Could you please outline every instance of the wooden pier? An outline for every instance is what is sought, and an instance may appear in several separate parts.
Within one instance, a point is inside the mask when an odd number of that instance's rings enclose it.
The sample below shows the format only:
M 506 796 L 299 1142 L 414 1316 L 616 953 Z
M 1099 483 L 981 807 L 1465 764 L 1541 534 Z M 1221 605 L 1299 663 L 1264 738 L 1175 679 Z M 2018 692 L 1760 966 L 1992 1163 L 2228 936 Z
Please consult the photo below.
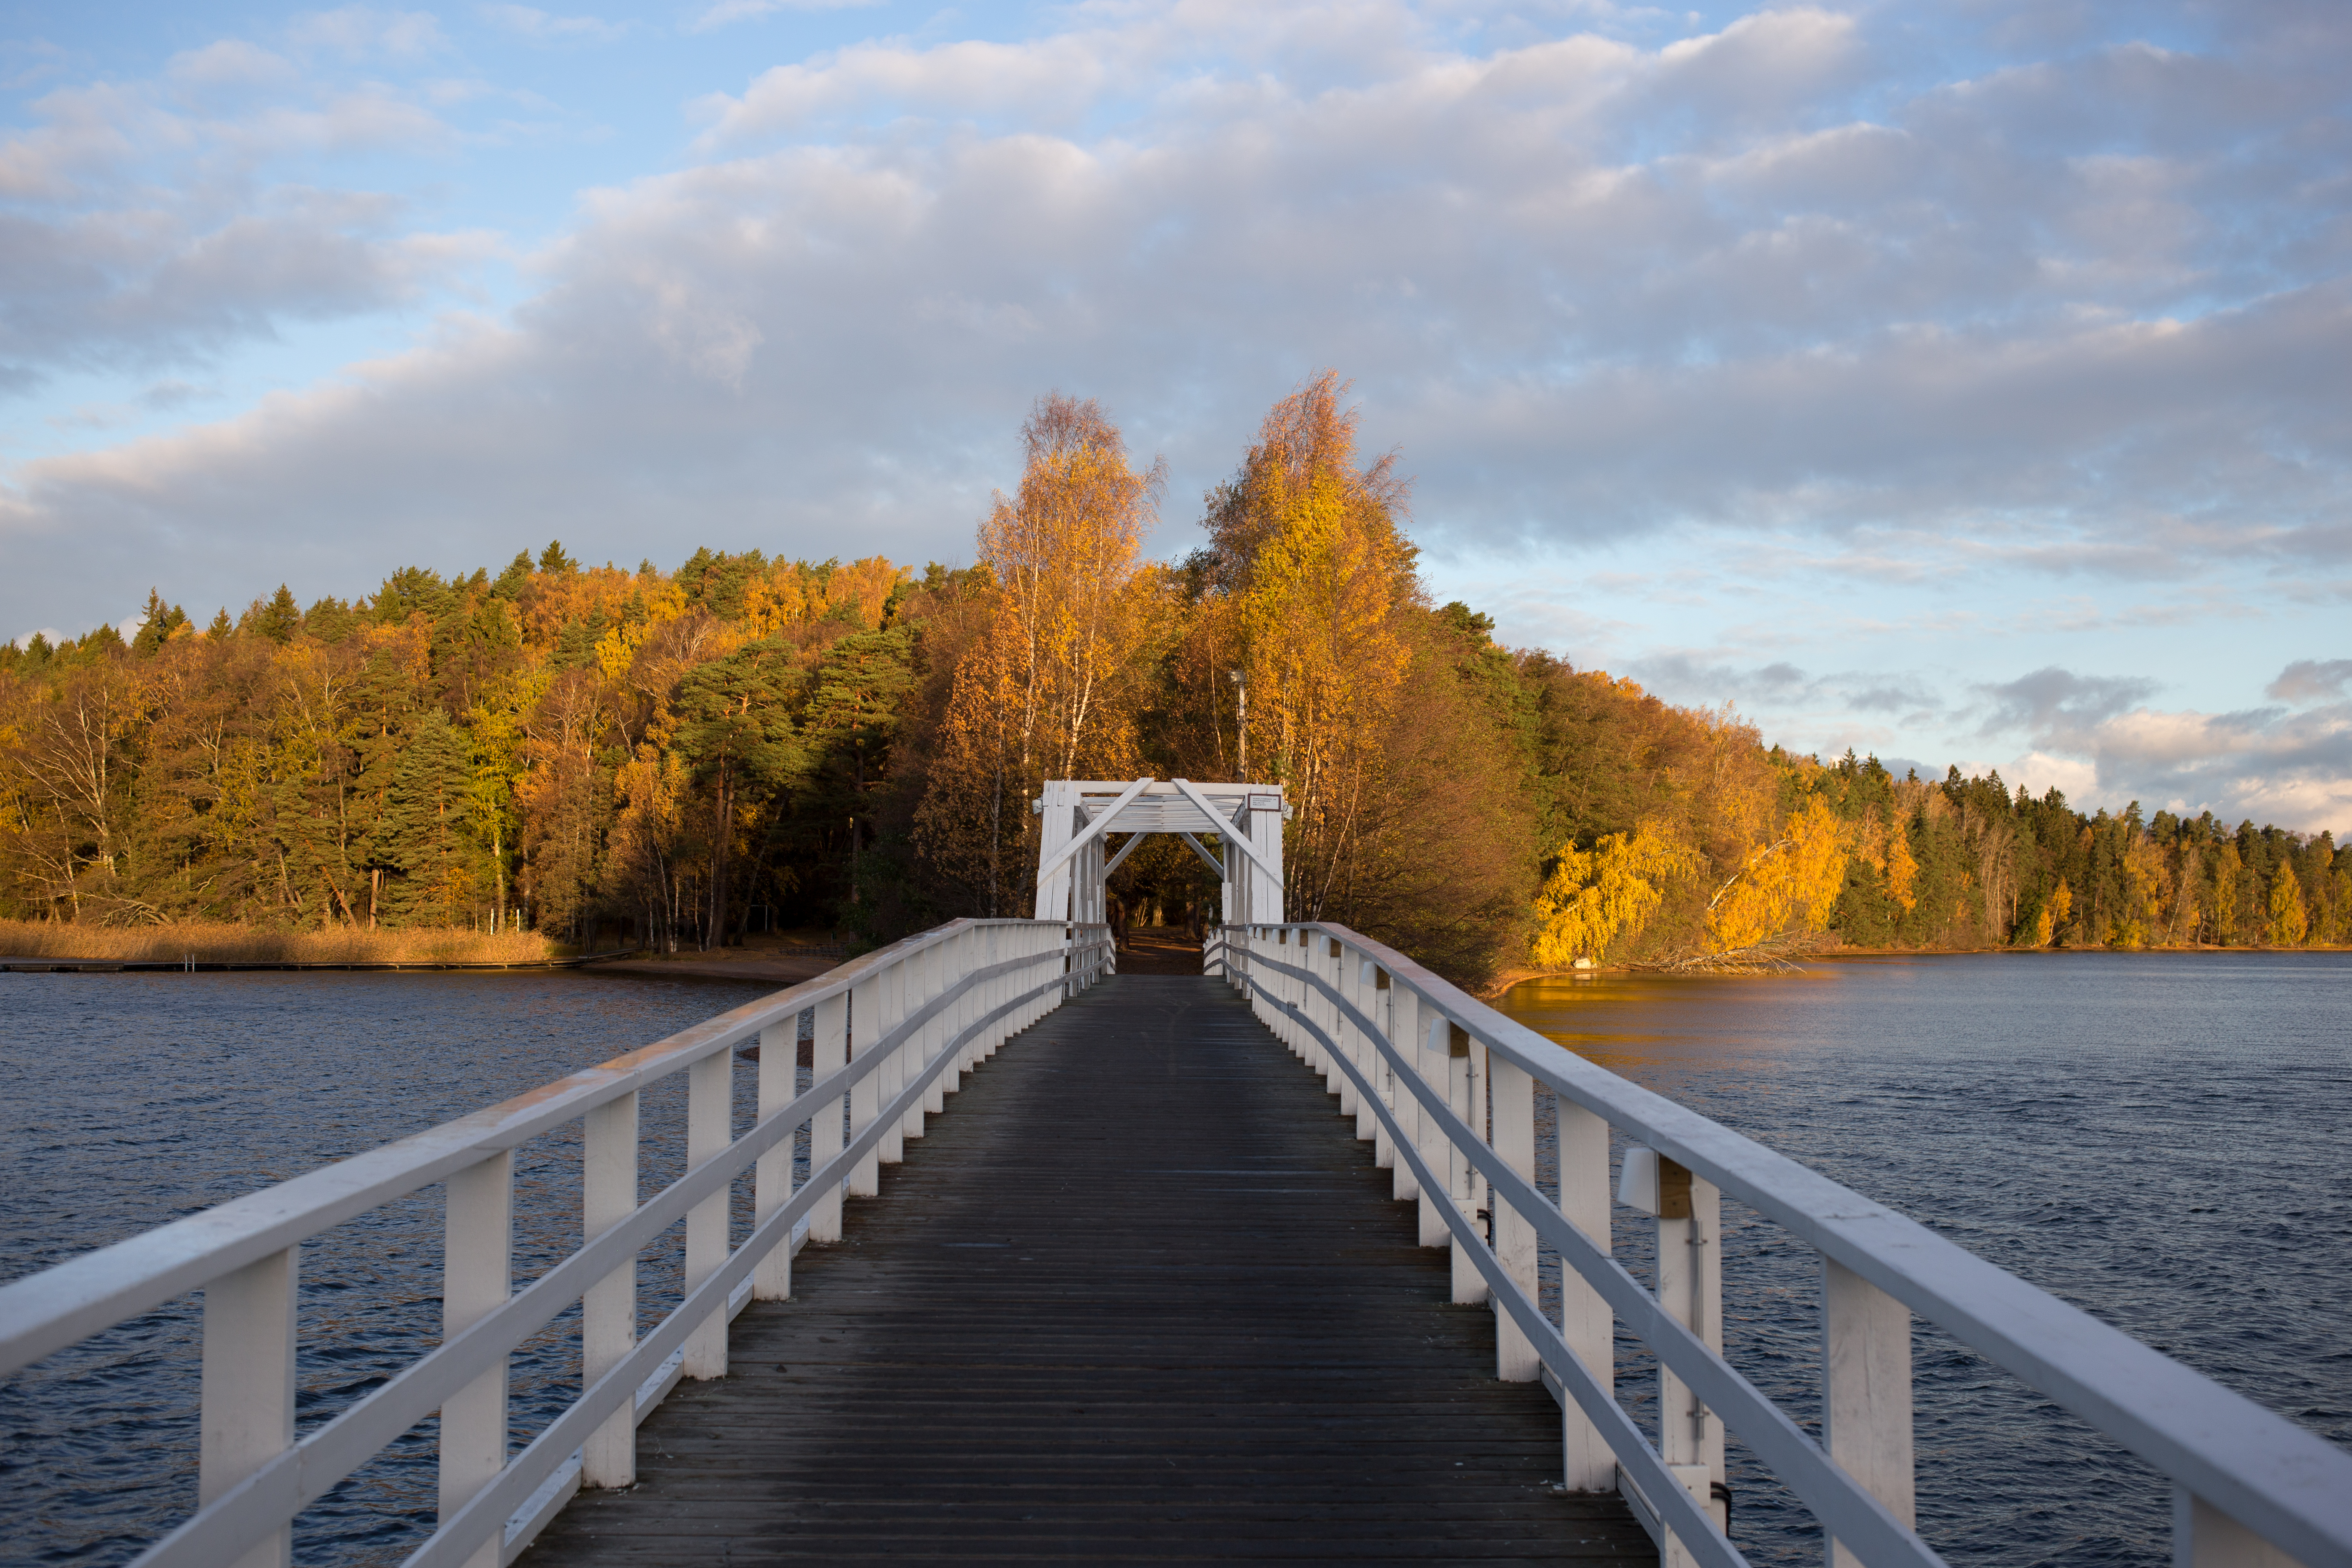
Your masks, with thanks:
M 1911 1365 L 1916 1314 L 2168 1478 L 2179 1568 L 2352 1568 L 2352 1455 L 1880 1205 L 1543 1038 L 1391 947 L 1335 922 L 1282 919 L 1278 788 L 1058 781 L 1044 801 L 1036 919 L 960 918 L 527 1093 L 0 1286 L 0 1376 L 203 1291 L 197 1507 L 144 1550 L 135 1568 L 287 1568 L 301 1513 L 432 1417 L 437 1481 L 429 1535 L 421 1500 L 396 1525 L 420 1539 L 404 1568 L 636 1562 L 1581 1561 L 1749 1568 L 1730 1533 L 1726 1448 L 1733 1433 L 1820 1524 L 1830 1568 L 1948 1568 L 1918 1531 Z M 301 1250 L 321 1233 L 436 1188 L 445 1205 L 440 1342 L 337 1412 L 298 1430 Z M 1732 1199 L 1819 1258 L 1819 1404 L 1786 1410 L 1726 1358 L 1720 1207 Z M 1225 879 L 1226 910 L 1201 952 L 1146 942 L 1115 961 L 1103 879 L 1150 833 L 1176 834 Z M 581 1246 L 519 1281 L 514 1238 L 520 1150 L 551 1134 L 578 1139 Z M 576 1311 L 581 1392 L 517 1447 L 509 1406 L 517 1348 Z M 680 1079 L 686 1168 L 649 1193 L 642 1114 L 673 1118 Z M 666 1247 L 682 1263 L 683 1299 L 647 1313 L 638 1261 Z M 1643 1279 L 1612 1255 L 1612 1215 L 1629 1209 L 1655 1226 Z M 1627 1339 L 1648 1349 L 1649 1422 L 1637 1426 L 1617 1366 Z M 1538 1086 L 1553 1100 L 1558 1187 L 1535 1184 Z M 1558 1295 L 1538 1289 L 1538 1247 L 1560 1258 Z
M 683 1384 L 639 1428 L 636 1487 L 580 1494 L 519 1561 L 528 1564 L 770 1561 L 1465 1560 L 1655 1563 L 1657 1551 L 1618 1499 L 1560 1490 L 1561 1409 L 1538 1384 L 1496 1381 L 1493 1310 L 1449 1304 L 1449 1253 L 1417 1245 L 1416 1220 L 1324 1088 L 1219 980 L 1126 974 L 1091 990 L 1004 1045 L 882 1176 L 880 1196 L 848 1205 L 842 1242 L 800 1255 L 791 1301 L 754 1304 L 734 1321 L 727 1377 Z

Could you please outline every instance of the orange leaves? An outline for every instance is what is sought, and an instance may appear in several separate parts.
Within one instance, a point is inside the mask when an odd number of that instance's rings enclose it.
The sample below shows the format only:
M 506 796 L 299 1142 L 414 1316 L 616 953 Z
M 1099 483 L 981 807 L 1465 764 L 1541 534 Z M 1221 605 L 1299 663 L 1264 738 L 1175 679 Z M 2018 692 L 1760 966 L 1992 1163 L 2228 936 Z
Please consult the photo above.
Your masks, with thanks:
M 1778 840 L 1756 849 L 1736 875 L 1715 896 L 1706 921 L 1710 946 L 1717 952 L 1739 952 L 1780 936 L 1825 930 L 1842 886 L 1849 856 L 1849 832 L 1824 800 L 1814 795 L 1791 814 Z
M 1536 963 L 1546 967 L 1565 967 L 1581 956 L 1601 961 L 1610 946 L 1621 937 L 1637 938 L 1673 885 L 1686 880 L 1702 869 L 1698 855 L 1665 835 L 1655 823 L 1644 823 L 1632 832 L 1603 836 L 1590 853 L 1564 847 L 1557 868 L 1537 896 L 1535 906 L 1539 926 L 1532 946 Z
M 860 629 L 878 628 L 890 594 L 909 576 L 908 570 L 879 555 L 840 565 L 777 561 L 764 575 L 752 576 L 743 587 L 741 624 L 751 640 L 761 639 L 804 624 L 823 620 L 846 605 Z

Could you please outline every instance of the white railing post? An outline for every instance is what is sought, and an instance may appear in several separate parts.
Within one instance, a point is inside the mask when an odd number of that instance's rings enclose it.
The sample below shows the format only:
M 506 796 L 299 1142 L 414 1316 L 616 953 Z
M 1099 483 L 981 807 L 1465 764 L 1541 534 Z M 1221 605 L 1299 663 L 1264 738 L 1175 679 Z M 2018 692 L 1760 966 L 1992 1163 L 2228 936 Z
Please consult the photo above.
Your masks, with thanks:
M 1330 1004 L 1331 1034 L 1340 1056 L 1361 1071 L 1366 1064 L 1360 1033 L 1342 1010 L 1341 1002 L 1360 1011 L 1362 1004 L 1359 995 L 1359 971 L 1355 954 L 1336 939 L 1332 939 L 1333 984 L 1341 1001 Z M 1352 1075 L 1335 1069 L 1336 1088 L 1340 1099 L 1340 1115 L 1354 1123 L 1355 1135 L 1360 1139 L 1365 1113 Z
M 761 1121 L 787 1106 L 797 1096 L 798 1014 L 761 1029 L 757 1082 L 757 1114 Z M 754 1225 L 762 1224 L 793 1195 L 794 1140 L 789 1135 L 760 1158 L 755 1165 Z M 753 1266 L 753 1295 L 755 1300 L 782 1300 L 791 1296 L 792 1247 L 789 1236 L 782 1237 Z M 822 1110 L 812 1121 L 812 1129 L 824 1120 Z
M 818 1002 L 814 1010 L 813 1047 L 813 1081 L 821 1080 L 842 1069 L 848 1062 L 849 995 L 838 994 Z M 835 1100 L 819 1106 L 811 1119 L 811 1172 L 822 1171 L 845 1148 L 843 1103 Z M 845 1177 L 829 1180 L 811 1207 L 809 1238 L 812 1243 L 837 1243 L 843 1236 L 843 1196 Z M 855 1100 L 855 1091 L 845 1099 Z
M 885 977 L 870 972 L 851 988 L 848 1055 L 852 1061 L 863 1060 L 876 1053 L 884 1033 L 880 994 Z M 851 1086 L 848 1134 L 855 1141 L 877 1117 L 881 1066 L 877 1062 Z M 845 1183 L 845 1196 L 872 1196 L 878 1194 L 879 1152 L 871 1147 L 854 1163 Z
M 201 1371 L 199 1505 L 209 1504 L 293 1445 L 294 1433 L 297 1282 L 299 1247 L 289 1247 L 224 1275 L 205 1285 Z M 291 1554 L 291 1521 L 288 1519 L 236 1562 L 235 1568 L 286 1568 Z
M 443 1268 L 443 1337 L 445 1343 L 509 1300 L 512 1286 L 513 1153 L 509 1149 L 450 1175 L 445 1185 L 445 1252 Z M 439 1411 L 437 1517 L 444 1525 L 505 1467 L 508 1441 L 508 1357 L 500 1355 L 493 1367 L 446 1401 Z M 467 1568 L 500 1568 L 502 1535 L 496 1531 L 467 1559 Z
M 707 1056 L 688 1068 L 688 1144 L 687 1162 L 688 1168 L 723 1153 L 732 1141 L 733 1051 L 731 1047 Z M 688 1210 L 685 1237 L 684 1289 L 689 1292 L 724 1265 L 728 1257 L 730 1186 L 723 1186 Z M 698 1381 L 722 1377 L 727 1373 L 729 1317 L 724 1302 L 690 1331 L 683 1346 L 682 1376 Z
M 1419 994 L 1405 986 L 1393 984 L 1391 976 L 1390 1037 L 1402 1065 L 1392 1067 L 1389 1090 L 1392 1110 L 1398 1125 L 1397 1137 L 1410 1147 L 1418 1148 L 1421 1107 L 1402 1074 L 1417 1070 L 1421 1058 L 1423 1031 Z M 1412 1202 L 1420 1196 L 1418 1181 L 1402 1152 L 1393 1152 L 1391 1167 L 1392 1200 Z M 1425 1224 L 1419 1234 L 1426 1234 Z
M 1352 1116 L 1352 1100 L 1345 1074 L 1332 1057 L 1345 1046 L 1337 1003 L 1318 988 L 1308 988 L 1317 1018 L 1330 1044 L 1318 1043 L 1316 1047 L 1319 1069 L 1328 1091 L 1339 1096 L 1341 1115 Z M 1312 938 L 1313 971 L 1320 978 L 1328 978 L 1336 989 L 1340 979 L 1340 942 L 1318 931 Z
M 910 1011 L 909 986 L 911 960 L 904 956 L 886 966 L 877 980 L 877 1015 L 876 1020 L 876 1038 L 877 1043 L 898 1026 Z M 879 1107 L 894 1100 L 904 1085 L 908 1046 L 903 1042 L 887 1052 L 873 1075 L 877 1081 L 875 1115 L 879 1115 Z M 878 1148 L 878 1161 L 887 1165 L 904 1162 L 904 1121 L 902 1116 L 885 1128 Z
M 1454 1116 L 1468 1127 L 1470 1139 L 1484 1142 L 1486 1132 L 1484 1047 L 1457 1025 L 1448 1028 L 1447 1102 Z M 1458 1213 L 1475 1227 L 1479 1201 L 1479 1175 L 1467 1150 L 1450 1136 L 1445 1137 L 1449 1195 Z M 1489 1300 L 1489 1289 L 1474 1253 L 1457 1236 L 1451 1237 L 1452 1300 L 1458 1304 L 1474 1304 Z
M 911 1016 L 931 999 L 937 991 L 940 942 L 930 942 L 910 956 L 901 966 L 907 976 L 902 1016 Z M 914 1030 L 899 1053 L 898 1072 L 900 1087 L 918 1080 L 930 1056 L 930 1042 L 935 1038 L 940 1021 L 935 1017 Z M 928 1091 L 901 1115 L 900 1140 L 919 1140 L 924 1134 L 928 1103 L 931 1090 Z
M 983 928 L 977 963 L 990 967 L 1010 955 L 1003 927 L 992 925 Z M 968 1069 L 975 1069 L 992 1054 L 1004 1026 L 1002 1020 L 986 1024 L 971 1045 Z M 986 981 L 979 1000 L 976 1016 L 984 1018 L 1001 1005 L 1012 993 L 1008 978 L 998 976 Z
M 1916 1520 L 1910 1311 L 1902 1303 L 1834 1261 L 1823 1258 L 1824 1344 L 1823 1440 L 1830 1456 L 1908 1527 Z M 1860 1568 L 1861 1561 L 1844 1542 L 1832 1540 L 1828 1557 L 1832 1568 Z
M 2300 1562 L 2178 1482 L 2174 1489 L 2174 1568 L 2302 1568 Z
M 638 1094 L 632 1090 L 588 1111 L 583 1118 L 583 1237 L 589 1241 L 631 1216 L 638 1203 Z M 583 1386 L 592 1385 L 627 1355 L 636 1342 L 636 1261 L 633 1255 L 584 1291 L 583 1308 Z M 635 1399 L 626 1397 L 583 1444 L 582 1480 L 586 1487 L 625 1488 L 635 1484 Z
M 1535 1178 L 1535 1113 L 1534 1079 L 1526 1070 L 1489 1052 L 1494 1152 L 1506 1166 L 1532 1184 Z M 1496 1258 L 1507 1278 L 1532 1300 L 1538 1300 L 1537 1234 L 1531 1219 L 1488 1189 Z M 1541 1375 L 1541 1361 L 1533 1344 L 1508 1312 L 1497 1310 L 1497 1379 L 1511 1382 L 1537 1381 Z
M 944 938 L 933 945 L 931 997 L 951 991 L 964 972 L 969 931 Z M 961 1025 L 961 1016 L 970 1002 L 968 994 L 943 1006 L 926 1031 L 926 1044 L 921 1061 L 927 1067 L 949 1048 Z M 946 1094 L 957 1089 L 958 1069 L 952 1066 L 941 1069 L 928 1088 L 917 1121 L 919 1128 L 922 1113 L 944 1114 Z
M 1397 1037 L 1394 1030 L 1393 1013 L 1397 994 L 1388 970 L 1374 964 L 1367 1012 L 1381 1033 L 1381 1041 L 1393 1041 Z M 1378 1042 L 1367 1040 L 1368 1072 L 1381 1101 L 1391 1109 L 1392 1114 L 1399 1114 L 1393 1069 L 1380 1050 Z M 1374 1117 L 1375 1168 L 1397 1170 L 1400 1166 L 1394 1144 L 1384 1122 Z M 1403 1195 L 1396 1191 L 1392 1175 L 1392 1196 Z
M 1605 1256 L 1612 1250 L 1609 1125 L 1603 1118 L 1556 1092 L 1556 1123 L 1560 1207 L 1565 1218 Z M 1562 1331 L 1566 1343 L 1605 1394 L 1613 1398 L 1614 1322 L 1606 1301 L 1578 1270 L 1562 1263 Z M 1563 1482 L 1570 1491 L 1608 1492 L 1615 1490 L 1615 1457 L 1601 1434 L 1573 1401 L 1567 1401 L 1563 1415 Z
M 1660 1306 L 1719 1355 L 1722 1346 L 1720 1297 L 1719 1190 L 1661 1153 L 1656 1155 L 1657 1280 Z M 1660 1455 L 1721 1529 L 1727 1523 L 1727 1508 L 1714 1496 L 1714 1487 L 1724 1479 L 1724 1428 L 1720 1418 L 1706 1407 L 1680 1379 L 1662 1365 L 1659 1373 Z M 1696 1560 L 1670 1535 L 1662 1568 L 1691 1568 Z
M 1452 1247 L 1452 1233 L 1436 1205 L 1451 1201 L 1453 1185 L 1448 1141 L 1438 1117 L 1416 1103 L 1415 1145 L 1433 1179 L 1447 1184 L 1444 1191 L 1419 1193 L 1419 1246 Z M 1448 1091 L 1454 1065 L 1449 1053 L 1452 1025 L 1444 1016 L 1417 997 L 1423 1025 L 1416 1061 L 1421 1079 L 1444 1104 L 1452 1105 L 1455 1098 Z

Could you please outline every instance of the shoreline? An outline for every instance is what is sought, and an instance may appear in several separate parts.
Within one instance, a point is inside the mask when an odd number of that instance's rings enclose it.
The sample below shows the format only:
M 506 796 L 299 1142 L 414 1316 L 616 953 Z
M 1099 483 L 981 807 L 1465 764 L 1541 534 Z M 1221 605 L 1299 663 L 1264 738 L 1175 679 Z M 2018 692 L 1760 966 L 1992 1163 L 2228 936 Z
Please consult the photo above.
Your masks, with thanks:
M 91 958 L 0 956 L 0 973 L 190 973 L 341 971 L 368 972 L 418 971 L 542 971 L 575 968 L 593 963 L 607 963 L 632 950 L 616 950 L 613 952 L 536 961 L 289 961 L 202 960 L 156 961 Z
M 2352 944 L 2317 944 L 2291 947 L 2253 945 L 2178 944 L 2134 948 L 2081 947 L 2018 948 L 2011 946 L 1885 948 L 1848 947 L 1791 955 L 1784 962 L 1795 966 L 1811 963 L 1856 963 L 1923 957 L 1965 957 L 2056 958 L 2092 955 L 2146 956 L 2192 954 L 2336 953 L 2352 952 Z M 1495 976 L 1476 994 L 1490 1001 L 1520 984 L 1603 976 L 1619 977 L 1634 974 L 1669 974 L 1678 978 L 1712 977 L 1745 977 L 1758 971 L 1735 969 L 1710 971 L 1703 968 L 1672 971 L 1643 965 L 1612 964 L 1580 970 L 1559 969 L 1512 969 Z

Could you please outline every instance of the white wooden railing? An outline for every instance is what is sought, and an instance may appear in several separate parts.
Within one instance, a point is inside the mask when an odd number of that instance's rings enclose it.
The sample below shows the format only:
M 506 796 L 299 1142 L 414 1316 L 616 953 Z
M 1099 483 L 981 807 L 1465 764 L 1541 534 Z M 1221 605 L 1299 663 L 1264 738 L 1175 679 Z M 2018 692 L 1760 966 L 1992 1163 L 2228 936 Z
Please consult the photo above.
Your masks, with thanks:
M 1667 1567 L 1741 1568 L 1719 1497 L 1726 1426 L 1811 1510 L 1831 1539 L 1831 1568 L 1929 1568 L 1942 1561 L 1914 1531 L 1911 1314 L 1926 1318 L 2149 1462 L 2173 1482 L 2176 1568 L 2352 1568 L 2352 1455 L 1852 1190 L 1553 1044 L 1389 949 L 1333 923 L 1219 928 L 1205 955 L 1288 1046 L 1326 1077 L 1402 1199 L 1418 1200 L 1422 1242 L 1452 1247 L 1454 1300 L 1495 1304 L 1499 1378 L 1549 1381 L 1563 1397 L 1566 1484 L 1574 1490 L 1622 1489 L 1660 1542 Z M 1819 1253 L 1823 1274 L 1822 1437 L 1818 1443 L 1723 1358 L 1718 1209 L 1727 1192 Z M 1615 1198 L 1656 1217 L 1657 1290 L 1647 1290 L 1611 1257 L 1611 1128 L 1631 1139 Z M 1625 1326 L 1658 1357 L 1660 1433 L 1653 1444 L 1614 1398 L 1613 1331 Z M 1558 1097 L 1559 1201 L 1548 1202 L 1535 1185 L 1535 1081 Z M 1564 1259 L 1559 1321 L 1538 1304 L 1538 1237 Z
M 286 1565 L 295 1515 L 436 1409 L 440 1418 L 438 1530 L 406 1560 L 412 1568 L 504 1568 L 579 1487 L 633 1484 L 635 1425 L 678 1381 L 726 1373 L 729 1321 L 749 1299 L 786 1297 L 796 1243 L 840 1237 L 842 1194 L 867 1195 L 969 1068 L 1112 966 L 1108 927 L 961 919 L 658 1042 L 467 1116 L 0 1287 L 0 1376 L 194 1289 L 204 1291 L 198 1510 L 135 1560 L 141 1564 Z M 305 1239 L 435 1183 L 446 1188 L 443 1343 L 298 1442 L 294 1419 L 298 1259 Z M 518 1292 L 511 1278 L 514 1149 L 572 1121 L 583 1121 L 583 1246 Z M 520 1453 L 507 1454 L 508 1355 L 575 1301 L 583 1303 L 583 1393 Z M 687 1172 L 651 1198 L 639 1202 L 638 1103 L 646 1087 L 681 1071 L 688 1075 Z M 684 1219 L 685 1299 L 650 1331 L 638 1336 L 637 1255 Z M 732 1130 L 736 1046 L 759 1040 L 757 1121 L 739 1137 Z M 754 1227 L 739 1247 L 728 1245 L 730 1184 L 754 1171 Z M 814 1013 L 814 1083 L 795 1093 L 799 1023 Z M 810 1129 L 809 1177 L 794 1188 L 793 1138 Z

